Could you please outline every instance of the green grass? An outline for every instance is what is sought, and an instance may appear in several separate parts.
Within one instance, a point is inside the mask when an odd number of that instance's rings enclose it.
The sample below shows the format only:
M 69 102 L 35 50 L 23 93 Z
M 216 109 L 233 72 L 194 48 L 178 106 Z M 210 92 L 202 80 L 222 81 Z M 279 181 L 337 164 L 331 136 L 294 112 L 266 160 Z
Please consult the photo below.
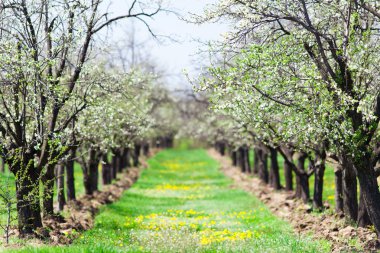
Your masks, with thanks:
M 294 234 L 289 224 L 275 217 L 258 199 L 239 189 L 231 188 L 232 182 L 223 175 L 218 169 L 218 163 L 209 157 L 204 150 L 166 150 L 161 152 L 149 161 L 149 168 L 144 171 L 139 181 L 129 190 L 125 193 L 119 201 L 102 208 L 95 221 L 95 225 L 93 229 L 83 233 L 71 246 L 62 247 L 27 248 L 20 252 L 328 252 L 330 247 L 327 242 L 314 240 L 304 236 L 300 237 Z
M 327 201 L 331 206 L 331 208 L 335 208 L 335 179 L 334 170 L 331 165 L 327 164 L 326 167 L 324 178 L 323 191 L 323 201 Z M 284 170 L 283 166 L 284 164 L 284 160 L 282 156 L 278 154 L 278 161 L 280 169 L 280 182 L 282 186 L 285 186 Z M 310 197 L 312 198 L 313 197 L 314 189 L 314 175 L 312 175 L 309 179 L 310 193 Z M 250 161 L 253 167 L 254 152 L 251 149 L 250 154 Z M 293 172 L 293 185 L 295 188 L 295 176 Z M 268 159 L 268 169 L 270 165 L 270 159 Z M 308 161 L 306 161 L 306 169 L 308 165 Z

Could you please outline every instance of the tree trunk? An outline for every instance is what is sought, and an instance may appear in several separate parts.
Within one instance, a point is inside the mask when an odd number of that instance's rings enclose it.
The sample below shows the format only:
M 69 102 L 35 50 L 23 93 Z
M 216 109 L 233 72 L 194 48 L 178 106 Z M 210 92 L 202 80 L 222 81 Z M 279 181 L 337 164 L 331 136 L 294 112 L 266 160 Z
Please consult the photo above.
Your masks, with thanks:
M 123 151 L 122 149 L 118 151 L 116 155 L 117 159 L 117 172 L 121 173 L 124 167 L 124 163 L 125 161 L 123 156 L 124 152 L 124 149 Z
M 55 173 L 54 172 L 55 164 L 49 164 L 47 165 L 46 166 L 46 170 L 42 178 L 43 188 L 43 213 L 44 217 L 48 217 L 54 215 L 54 207 L 53 203 L 54 199 L 53 200 L 54 194 Z
M 270 147 L 270 155 L 271 163 L 270 172 L 271 178 L 270 182 L 272 187 L 276 190 L 280 190 L 281 188 L 280 182 L 279 167 L 277 157 L 277 153 L 276 149 Z
M 374 171 L 373 167 L 367 164 L 370 160 L 371 155 L 367 155 L 365 158 L 358 161 L 355 167 L 357 168 L 357 175 L 359 180 L 361 192 L 363 193 L 362 197 L 370 219 L 376 230 L 378 235 L 380 231 L 380 194 L 376 177 Z
M 308 203 L 310 199 L 310 195 L 309 182 L 309 178 L 307 174 L 303 174 L 300 176 L 301 188 L 301 199 L 302 199 L 304 203 Z
M 314 185 L 313 204 L 313 208 L 318 210 L 322 210 L 323 208 L 323 187 L 325 168 L 325 154 L 319 155 L 321 154 L 316 154 L 317 158 L 317 164 L 315 165 L 314 180 Z
M 17 212 L 18 218 L 18 229 L 21 237 L 28 235 L 33 234 L 37 228 L 42 226 L 40 203 L 39 178 L 39 172 L 33 165 L 33 156 L 31 156 L 24 158 L 24 163 L 17 161 L 10 161 L 8 164 L 13 166 L 9 169 L 15 174 L 16 178 L 15 184 L 16 186 Z M 20 159 L 18 156 L 16 159 Z
M 141 145 L 139 144 L 135 144 L 134 152 L 133 161 L 133 166 L 138 167 L 139 165 L 139 160 Z M 171 147 L 171 143 L 170 142 L 168 146 Z
M 284 164 L 284 170 L 285 186 L 285 190 L 289 191 L 293 190 L 293 172 L 291 168 L 291 166 L 285 159 Z
M 149 155 L 149 144 L 147 141 L 145 144 L 144 142 L 143 149 L 143 153 L 145 157 L 148 157 Z M 125 148 L 128 149 L 130 148 Z
M 102 177 L 103 185 L 106 185 L 111 184 L 112 180 L 112 165 L 108 164 L 102 164 Z
M 88 164 L 86 170 L 87 173 L 84 173 L 84 180 L 85 192 L 87 195 L 91 195 L 96 191 L 98 190 L 98 174 L 99 156 L 96 150 L 94 149 L 90 149 L 89 155 L 89 159 L 87 163 Z
M 65 168 L 63 164 L 59 164 L 57 167 L 57 193 L 58 199 L 59 211 L 62 211 L 66 202 L 65 198 L 64 181 L 64 168 Z
M 297 167 L 299 172 L 303 171 L 305 173 L 297 173 L 296 176 L 296 197 L 302 199 L 304 203 L 308 203 L 310 199 L 309 181 L 308 180 L 309 178 L 305 170 L 305 161 L 307 157 L 307 153 L 301 153 L 298 158 Z
M 257 175 L 259 172 L 259 156 L 258 149 L 256 148 L 253 149 L 254 153 L 254 161 L 253 170 L 253 174 Z
M 290 164 L 285 158 L 284 161 L 284 168 L 285 186 L 285 190 L 290 191 L 294 190 L 293 189 L 293 175 L 292 164 Z M 290 159 L 288 160 L 292 160 L 292 159 L 294 152 L 290 149 L 286 147 L 282 147 L 282 149 L 287 157 Z
M 247 172 L 245 158 L 245 154 L 244 149 L 243 147 L 239 147 L 238 151 L 239 163 L 239 167 L 240 167 L 242 172 L 245 173 Z
M 237 151 L 233 151 L 231 152 L 232 164 L 233 166 L 237 166 Z
M 131 150 L 128 146 L 126 149 L 125 147 L 125 167 L 127 168 L 131 167 L 131 160 L 130 162 L 131 156 Z M 148 153 L 145 155 L 147 156 L 149 155 L 149 149 L 148 151 Z M 149 144 L 148 146 L 148 150 L 149 148 Z
M 340 165 L 339 164 L 335 171 L 335 202 L 336 206 L 335 209 L 337 213 L 344 213 L 343 204 L 343 176 L 342 169 Z
M 112 179 L 116 179 L 117 177 L 118 160 L 116 153 L 116 151 L 113 151 L 112 161 L 112 165 L 111 172 Z
M 246 145 L 244 148 L 244 160 L 245 164 L 246 172 L 250 174 L 252 173 L 250 161 L 249 154 L 249 149 Z
M 112 181 L 112 165 L 109 164 L 108 157 L 108 153 L 104 154 L 103 155 L 102 161 L 103 159 L 102 168 L 102 179 L 103 185 L 107 185 L 111 183 Z
M 366 208 L 365 206 L 364 197 L 361 189 L 360 192 L 359 203 L 358 214 L 357 225 L 360 227 L 367 227 L 372 225 L 371 221 Z
M 345 155 L 344 155 L 340 157 L 341 164 L 343 169 L 343 206 L 345 215 L 352 220 L 355 221 L 357 220 L 358 212 L 357 185 L 357 180 L 356 175 L 353 164 L 347 159 Z
M 225 154 L 225 143 L 224 142 L 220 142 L 219 145 L 219 150 L 221 155 L 224 156 Z
M 267 158 L 268 156 L 265 151 L 259 148 L 258 150 L 257 148 L 258 163 L 259 173 L 259 177 L 263 182 L 268 183 L 269 181 L 268 165 Z
M 76 151 L 77 147 L 73 148 L 69 151 L 69 156 L 67 161 L 66 162 L 66 177 L 67 199 L 68 201 L 76 199 L 75 188 L 74 165 L 74 160 L 76 156 Z

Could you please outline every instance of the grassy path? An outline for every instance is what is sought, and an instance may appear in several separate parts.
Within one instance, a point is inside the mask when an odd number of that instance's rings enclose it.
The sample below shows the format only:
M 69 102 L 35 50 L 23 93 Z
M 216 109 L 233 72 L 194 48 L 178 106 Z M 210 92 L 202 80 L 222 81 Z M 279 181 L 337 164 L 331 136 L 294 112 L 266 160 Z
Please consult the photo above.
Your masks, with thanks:
M 70 247 L 33 249 L 39 252 L 328 252 L 328 246 L 326 242 L 313 241 L 308 238 L 300 237 L 294 235 L 289 225 L 273 216 L 267 208 L 258 200 L 254 197 L 241 190 L 231 187 L 231 181 L 218 171 L 218 164 L 208 156 L 204 150 L 165 150 L 149 160 L 149 168 L 145 170 L 139 181 L 117 202 L 103 208 L 96 219 L 94 228 L 86 232 L 77 239 Z

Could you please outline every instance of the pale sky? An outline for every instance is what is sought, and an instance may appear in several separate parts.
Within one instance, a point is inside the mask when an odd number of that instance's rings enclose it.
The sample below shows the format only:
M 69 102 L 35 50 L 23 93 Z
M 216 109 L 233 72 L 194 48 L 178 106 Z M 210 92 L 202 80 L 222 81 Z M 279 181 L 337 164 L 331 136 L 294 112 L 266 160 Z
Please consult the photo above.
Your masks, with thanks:
M 189 88 L 187 81 L 183 74 L 183 69 L 186 69 L 191 75 L 195 75 L 200 66 L 194 61 L 200 58 L 195 56 L 201 44 L 198 40 L 205 42 L 219 39 L 221 34 L 227 30 L 227 26 L 219 24 L 210 24 L 200 25 L 189 24 L 182 20 L 172 13 L 161 13 L 149 21 L 153 32 L 158 35 L 168 36 L 174 38 L 179 42 L 174 42 L 164 38 L 162 43 L 153 40 L 149 32 L 143 24 L 137 20 L 133 22 L 135 27 L 136 35 L 138 41 L 149 41 L 145 45 L 151 55 L 158 64 L 160 68 L 165 70 L 170 76 L 168 79 L 171 87 L 185 88 Z M 218 0 L 166 0 L 165 6 L 170 10 L 176 12 L 185 17 L 189 17 L 189 13 L 202 13 L 205 6 Z M 109 32 L 110 40 L 127 40 L 127 31 L 131 29 L 131 25 L 126 25 L 125 21 L 112 28 L 112 32 Z M 132 1 L 114 0 L 113 5 L 109 8 L 116 14 L 125 13 L 129 5 L 124 3 Z M 207 59 L 202 59 L 202 64 L 207 64 Z

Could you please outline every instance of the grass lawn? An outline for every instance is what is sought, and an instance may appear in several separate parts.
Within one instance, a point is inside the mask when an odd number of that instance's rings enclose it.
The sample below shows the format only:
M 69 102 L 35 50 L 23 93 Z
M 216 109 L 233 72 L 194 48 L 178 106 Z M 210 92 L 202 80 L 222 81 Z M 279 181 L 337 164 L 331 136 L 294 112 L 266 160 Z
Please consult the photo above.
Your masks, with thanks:
M 144 171 L 139 181 L 129 190 L 122 197 L 118 202 L 104 207 L 96 218 L 94 228 L 82 234 L 71 246 L 63 247 L 27 248 L 23 252 L 329 252 L 329 244 L 324 241 L 318 241 L 302 236 L 295 235 L 289 224 L 275 217 L 258 199 L 239 189 L 231 188 L 232 182 L 219 171 L 217 162 L 210 158 L 204 150 L 176 150 L 172 149 L 161 152 L 149 160 L 149 168 Z

